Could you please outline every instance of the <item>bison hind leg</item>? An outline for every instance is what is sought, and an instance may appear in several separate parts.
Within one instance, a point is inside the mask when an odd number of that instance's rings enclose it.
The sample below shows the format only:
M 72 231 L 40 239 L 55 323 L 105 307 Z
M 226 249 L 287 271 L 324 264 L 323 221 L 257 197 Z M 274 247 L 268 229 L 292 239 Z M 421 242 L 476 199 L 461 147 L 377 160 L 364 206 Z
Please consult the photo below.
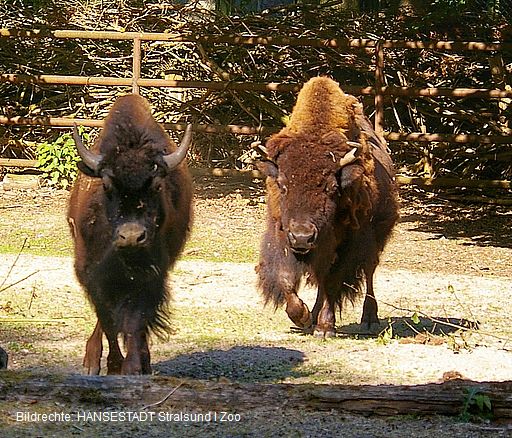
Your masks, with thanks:
M 363 305 L 363 309 L 361 321 L 361 325 L 365 327 L 369 331 L 373 331 L 374 329 L 378 329 L 379 325 L 378 310 L 378 306 L 377 301 L 375 297 L 373 283 L 373 277 L 376 267 L 375 265 L 365 268 L 366 284 L 366 294 Z
M 99 375 L 101 366 L 101 359 L 103 348 L 102 341 L 103 335 L 103 331 L 100 323 L 98 319 L 96 325 L 93 331 L 86 344 L 86 352 L 83 361 L 83 365 L 87 370 L 88 375 Z

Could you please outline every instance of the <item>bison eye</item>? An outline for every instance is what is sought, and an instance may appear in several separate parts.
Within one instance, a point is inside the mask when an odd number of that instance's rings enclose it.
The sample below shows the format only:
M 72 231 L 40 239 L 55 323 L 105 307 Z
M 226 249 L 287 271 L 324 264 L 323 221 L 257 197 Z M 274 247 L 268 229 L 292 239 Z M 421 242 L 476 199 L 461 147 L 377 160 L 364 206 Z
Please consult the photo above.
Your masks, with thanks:
M 335 178 L 329 178 L 325 186 L 325 192 L 328 194 L 332 194 L 336 192 L 338 188 L 338 184 Z
M 157 176 L 152 179 L 151 188 L 155 191 L 159 191 L 161 190 L 164 179 L 162 177 L 158 176 Z
M 278 177 L 277 180 L 277 184 L 281 191 L 283 195 L 286 195 L 288 192 L 288 188 L 286 184 L 286 182 L 284 178 Z
M 104 191 L 108 193 L 112 191 L 113 185 L 113 183 L 111 177 L 107 175 L 104 175 L 102 178 L 102 182 Z

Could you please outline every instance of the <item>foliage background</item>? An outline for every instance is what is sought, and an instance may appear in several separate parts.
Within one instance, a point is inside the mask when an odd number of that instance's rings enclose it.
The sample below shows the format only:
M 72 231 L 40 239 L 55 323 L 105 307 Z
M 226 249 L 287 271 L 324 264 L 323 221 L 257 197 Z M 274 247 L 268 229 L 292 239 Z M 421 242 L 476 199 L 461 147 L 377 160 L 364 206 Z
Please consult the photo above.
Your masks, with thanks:
M 0 27 L 20 29 L 61 29 L 172 32 L 215 35 L 253 34 L 271 36 L 424 40 L 440 39 L 445 40 L 511 42 L 512 28 L 510 23 L 512 7 L 506 1 L 469 0 L 403 1 L 307 1 L 258 10 L 252 2 L 227 1 L 159 2 L 152 0 L 0 0 Z M 142 77 L 194 80 L 228 80 L 252 82 L 304 82 L 316 75 L 329 75 L 342 85 L 369 86 L 374 85 L 373 52 L 362 50 L 342 52 L 331 49 L 281 46 L 256 46 L 200 45 L 189 43 L 145 42 L 143 46 Z M 1 38 L 0 71 L 5 73 L 78 75 L 130 77 L 132 41 L 68 40 Z M 157 120 L 164 122 L 191 121 L 210 124 L 247 124 L 255 126 L 282 126 L 291 110 L 295 97 L 293 93 L 220 92 L 143 88 L 140 92 L 151 101 Z M 465 52 L 461 53 L 424 50 L 386 50 L 385 82 L 389 85 L 423 87 L 465 87 L 506 89 L 512 85 L 512 53 Z M 386 131 L 492 135 L 512 135 L 512 103 L 508 100 L 433 98 L 400 98 L 385 100 L 385 127 Z M 512 179 L 512 145 L 497 145 L 393 142 L 390 146 L 402 173 L 423 176 L 450 176 L 469 179 Z M 131 91 L 125 88 L 24 85 L 0 83 L 0 115 L 31 117 L 37 116 L 103 118 L 117 95 Z M 197 134 L 192 158 L 197 164 L 230 167 L 244 167 L 242 157 L 254 138 L 222 134 Z M 54 141 L 63 134 L 59 130 L 41 127 L 0 126 L 0 156 L 34 158 L 37 144 Z M 362 101 L 369 116 L 373 115 L 373 97 L 363 97 Z M 260 2 L 265 6 L 285 2 Z

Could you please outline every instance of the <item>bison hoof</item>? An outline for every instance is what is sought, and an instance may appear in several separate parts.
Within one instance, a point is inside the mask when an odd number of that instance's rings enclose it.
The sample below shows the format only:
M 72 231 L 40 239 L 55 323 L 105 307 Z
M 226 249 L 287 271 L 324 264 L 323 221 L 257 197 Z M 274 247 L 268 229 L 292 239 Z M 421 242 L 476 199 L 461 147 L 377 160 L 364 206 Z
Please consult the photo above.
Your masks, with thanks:
M 122 363 L 114 362 L 112 363 L 108 363 L 107 368 L 107 374 L 110 375 L 117 375 L 122 374 Z
M 313 333 L 314 338 L 315 337 L 324 339 L 336 337 L 336 332 L 334 328 L 335 327 L 325 327 L 315 326 Z
M 87 374 L 90 375 L 99 375 L 100 373 L 100 367 L 95 366 L 93 367 L 87 367 Z
M 363 314 L 363 316 L 361 320 L 361 324 L 362 328 L 366 330 L 369 333 L 376 333 L 380 331 L 380 323 L 378 317 L 374 316 L 366 315 Z
M 100 365 L 100 360 L 90 360 L 89 356 L 86 354 L 83 360 L 83 366 L 87 371 L 87 375 L 99 375 L 101 366 Z
M 298 327 L 304 329 L 309 329 L 312 325 L 312 318 L 309 310 L 305 304 L 301 304 L 303 305 L 299 307 L 297 306 L 287 306 L 286 311 L 291 321 Z

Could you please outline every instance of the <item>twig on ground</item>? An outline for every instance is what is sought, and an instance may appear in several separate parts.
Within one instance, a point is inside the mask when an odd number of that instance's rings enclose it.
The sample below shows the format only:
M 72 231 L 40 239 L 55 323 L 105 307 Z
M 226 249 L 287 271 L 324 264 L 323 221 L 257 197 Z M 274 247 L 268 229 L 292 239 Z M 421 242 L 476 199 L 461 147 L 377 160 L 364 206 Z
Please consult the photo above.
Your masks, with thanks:
M 4 279 L 0 285 L 0 292 L 1 292 L 8 288 L 12 286 L 13 285 L 10 285 L 4 288 L 3 287 L 5 284 L 21 255 L 21 254 L 25 247 L 28 238 L 26 236 L 24 240 L 24 241 L 14 261 L 11 265 Z M 19 280 L 22 281 L 24 280 Z
M 22 282 L 26 280 L 32 276 L 40 272 L 41 271 L 37 270 L 35 271 L 21 279 L 2 288 L 0 288 L 0 292 L 2 292 Z M 3 287 L 3 282 L 2 285 Z
M 467 331 L 478 330 L 478 333 L 482 335 L 491 337 L 505 342 L 504 348 L 511 340 L 511 339 L 480 330 L 478 321 L 471 321 L 475 326 L 465 327 L 461 325 L 442 320 L 431 316 L 423 311 L 410 309 L 399 306 L 394 305 L 390 303 L 379 301 L 380 303 L 388 306 L 396 310 L 402 311 L 404 312 L 415 313 L 440 325 L 443 325 L 458 329 L 458 330 Z
M 177 386 L 166 395 L 163 399 L 159 401 L 142 407 L 141 410 L 146 410 L 150 408 L 159 406 L 166 402 L 184 383 L 184 381 L 181 381 Z
M 0 316 L 0 322 L 3 324 L 10 323 L 14 323 L 18 324 L 18 323 L 41 324 L 66 324 L 66 319 L 83 319 L 86 317 L 79 316 L 73 317 L 51 318 L 44 318 L 40 319 L 30 318 L 15 318 Z

